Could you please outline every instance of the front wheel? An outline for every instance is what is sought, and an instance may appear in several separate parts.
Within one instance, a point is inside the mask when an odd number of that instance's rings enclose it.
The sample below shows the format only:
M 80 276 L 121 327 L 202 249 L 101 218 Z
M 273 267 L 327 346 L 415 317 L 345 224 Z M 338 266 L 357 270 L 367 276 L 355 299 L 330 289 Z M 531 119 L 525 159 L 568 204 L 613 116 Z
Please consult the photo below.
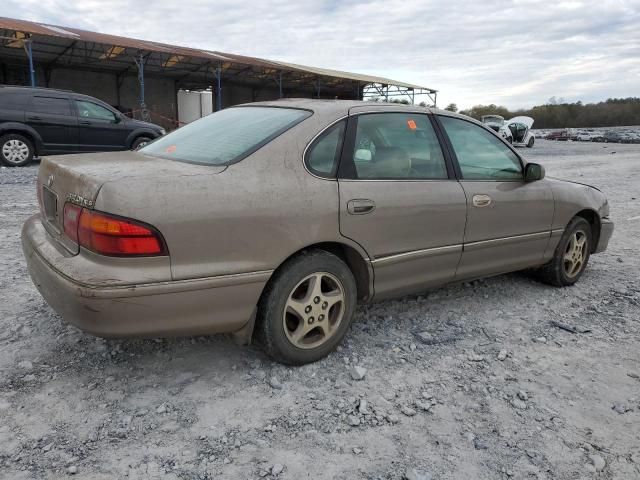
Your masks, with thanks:
M 34 147 L 30 140 L 23 136 L 18 134 L 8 134 L 0 137 L 0 163 L 10 167 L 19 167 L 28 165 L 32 161 L 34 154 Z
M 259 305 L 256 334 L 269 355 L 279 362 L 292 365 L 300 365 L 316 361 L 326 356 L 336 347 L 346 334 L 353 316 L 357 300 L 357 293 L 355 279 L 348 266 L 337 256 L 322 250 L 312 250 L 290 259 L 277 271 L 264 292 Z
M 527 145 L 528 148 L 532 148 L 534 144 L 535 141 L 534 137 L 531 137 L 528 142 Z
M 147 144 L 152 140 L 151 138 L 142 136 L 143 137 L 138 137 L 133 143 L 131 149 L 132 150 L 137 150 L 143 147 Z
M 574 217 L 566 228 L 555 251 L 552 259 L 545 265 L 541 268 L 539 272 L 541 280 L 549 284 L 560 287 L 571 286 L 577 282 L 586 268 L 590 255 L 592 244 L 592 235 L 591 226 L 584 218 L 578 217 Z

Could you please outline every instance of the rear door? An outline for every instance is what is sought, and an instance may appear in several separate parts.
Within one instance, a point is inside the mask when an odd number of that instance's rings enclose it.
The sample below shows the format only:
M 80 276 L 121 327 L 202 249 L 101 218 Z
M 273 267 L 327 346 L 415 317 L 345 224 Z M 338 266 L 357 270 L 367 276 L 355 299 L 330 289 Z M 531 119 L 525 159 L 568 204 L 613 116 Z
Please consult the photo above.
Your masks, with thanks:
M 77 120 L 73 113 L 69 98 L 63 93 L 47 92 L 33 94 L 25 111 L 25 123 L 31 126 L 41 136 L 45 152 L 40 153 L 53 154 L 71 153 L 75 151 L 78 138 Z
M 78 149 L 83 152 L 104 151 L 115 151 L 127 149 L 126 141 L 129 131 L 125 123 L 121 121 L 121 116 L 107 107 L 96 102 L 84 99 L 74 99 L 74 107 L 77 117 L 79 132 L 79 144 Z
M 528 183 L 524 181 L 523 163 L 515 152 L 491 132 L 476 124 L 466 120 L 449 116 L 439 115 L 438 119 L 444 131 L 455 161 L 461 184 L 467 199 L 467 220 L 462 258 L 455 278 L 460 280 L 506 272 L 540 264 L 550 237 L 554 208 L 554 202 L 551 189 L 545 180 Z
M 340 204 L 340 229 L 342 234 L 357 242 L 367 251 L 373 264 L 375 299 L 422 291 L 430 286 L 441 284 L 452 280 L 461 255 L 466 213 L 465 195 L 444 155 L 429 115 L 422 112 L 387 112 L 359 113 L 350 117 L 338 176 Z

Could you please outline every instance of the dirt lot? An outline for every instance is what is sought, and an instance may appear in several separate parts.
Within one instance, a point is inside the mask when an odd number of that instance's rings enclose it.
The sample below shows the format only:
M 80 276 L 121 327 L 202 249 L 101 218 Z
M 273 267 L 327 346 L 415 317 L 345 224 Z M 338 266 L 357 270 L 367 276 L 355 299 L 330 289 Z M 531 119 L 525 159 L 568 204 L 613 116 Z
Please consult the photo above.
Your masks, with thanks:
M 256 347 L 240 348 L 224 336 L 164 340 L 104 341 L 65 325 L 44 302 L 28 278 L 19 243 L 20 225 L 36 210 L 34 182 L 37 167 L 0 170 L 0 478 L 16 479 L 80 477 L 86 479 L 128 478 L 137 479 L 281 478 L 286 479 L 524 479 L 640 478 L 640 146 L 542 142 L 522 153 L 545 164 L 549 175 L 595 184 L 608 195 L 617 229 L 607 252 L 593 257 L 583 278 L 574 288 L 558 289 L 543 285 L 520 273 L 437 289 L 424 295 L 360 307 L 349 336 L 337 352 L 321 362 L 301 368 L 287 368 L 271 362 Z M 570 333 L 549 324 L 553 320 L 576 326 L 582 333 Z M 367 369 L 363 380 L 353 380 L 349 370 L 356 365 Z

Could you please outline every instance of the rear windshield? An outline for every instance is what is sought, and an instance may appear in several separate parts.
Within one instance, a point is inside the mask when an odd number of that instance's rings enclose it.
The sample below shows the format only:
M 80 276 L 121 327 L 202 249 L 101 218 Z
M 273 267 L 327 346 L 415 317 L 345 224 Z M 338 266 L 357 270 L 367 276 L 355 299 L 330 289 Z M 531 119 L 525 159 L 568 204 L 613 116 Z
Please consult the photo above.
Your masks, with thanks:
M 193 122 L 149 144 L 140 150 L 144 154 L 193 163 L 209 165 L 228 165 L 243 159 L 282 133 L 311 115 L 309 111 L 289 108 L 269 107 L 236 107 L 220 111 Z

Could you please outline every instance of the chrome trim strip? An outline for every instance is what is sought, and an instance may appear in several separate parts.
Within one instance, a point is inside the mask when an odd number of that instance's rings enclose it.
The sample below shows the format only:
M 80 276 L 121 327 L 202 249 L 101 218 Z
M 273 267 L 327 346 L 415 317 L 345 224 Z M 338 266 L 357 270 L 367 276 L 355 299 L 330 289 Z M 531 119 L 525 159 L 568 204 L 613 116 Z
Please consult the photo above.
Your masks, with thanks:
M 415 259 L 441 255 L 461 251 L 462 251 L 463 244 L 453 245 L 417 250 L 384 256 L 378 258 L 370 261 L 375 266 L 379 266 L 401 262 Z
M 551 235 L 551 231 L 544 231 L 535 233 L 518 235 L 493 239 L 464 243 L 464 250 L 475 250 L 502 244 L 513 243 L 523 240 L 536 239 L 548 239 Z
M 564 231 L 564 229 L 555 229 L 551 231 L 551 235 L 552 237 L 555 236 L 562 235 Z

